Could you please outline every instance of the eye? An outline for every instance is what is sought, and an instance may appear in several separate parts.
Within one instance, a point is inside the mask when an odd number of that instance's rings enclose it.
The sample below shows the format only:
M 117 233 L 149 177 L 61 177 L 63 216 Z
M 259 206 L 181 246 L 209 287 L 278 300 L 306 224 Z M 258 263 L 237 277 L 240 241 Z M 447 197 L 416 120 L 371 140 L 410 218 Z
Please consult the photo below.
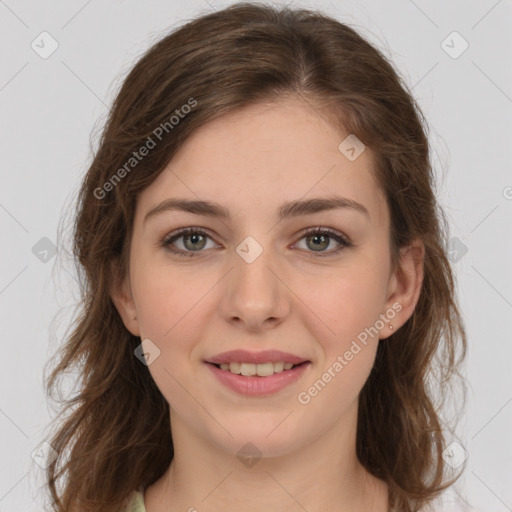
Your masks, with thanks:
M 346 236 L 330 228 L 315 227 L 313 228 L 308 228 L 301 239 L 305 239 L 307 248 L 313 247 L 313 250 L 307 252 L 313 252 L 315 257 L 324 257 L 339 253 L 339 252 L 345 248 L 353 245 Z M 332 240 L 335 240 L 339 245 L 332 250 L 326 252 L 325 250 L 330 244 Z
M 211 239 L 211 237 L 204 231 L 198 228 L 180 228 L 177 233 L 167 237 L 160 244 L 169 251 L 180 256 L 185 256 L 192 257 L 197 252 L 203 252 L 202 250 L 206 245 L 206 239 Z M 175 241 L 179 240 L 183 238 L 182 242 L 184 249 L 177 248 L 173 245 Z
M 160 245 L 170 252 L 179 256 L 193 257 L 198 253 L 203 252 L 206 247 L 208 239 L 213 240 L 206 232 L 199 228 L 188 227 L 190 228 L 181 228 L 175 233 L 164 238 Z M 306 230 L 300 240 L 305 239 L 307 248 L 311 247 L 314 249 L 306 252 L 311 252 L 314 257 L 323 257 L 335 254 L 339 252 L 343 249 L 353 245 L 346 236 L 330 228 L 314 227 Z M 325 251 L 331 244 L 331 240 L 335 240 L 338 246 L 331 250 Z M 182 244 L 183 248 L 178 247 L 174 244 L 178 241 Z

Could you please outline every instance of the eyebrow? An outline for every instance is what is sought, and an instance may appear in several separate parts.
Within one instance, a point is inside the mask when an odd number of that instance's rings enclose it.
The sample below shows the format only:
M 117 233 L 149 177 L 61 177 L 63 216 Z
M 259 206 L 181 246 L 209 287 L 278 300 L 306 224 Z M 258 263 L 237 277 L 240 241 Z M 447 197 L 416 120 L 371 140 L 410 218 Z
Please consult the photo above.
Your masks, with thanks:
M 369 217 L 369 212 L 365 206 L 351 199 L 338 196 L 331 196 L 323 198 L 316 198 L 286 202 L 281 205 L 278 210 L 278 216 L 280 220 L 288 218 L 311 214 L 341 208 L 350 208 L 359 212 Z M 230 211 L 218 203 L 201 200 L 190 200 L 186 199 L 170 198 L 160 203 L 150 210 L 145 216 L 143 222 L 144 224 L 149 219 L 167 211 L 182 211 L 199 215 L 219 218 L 227 220 L 231 219 Z

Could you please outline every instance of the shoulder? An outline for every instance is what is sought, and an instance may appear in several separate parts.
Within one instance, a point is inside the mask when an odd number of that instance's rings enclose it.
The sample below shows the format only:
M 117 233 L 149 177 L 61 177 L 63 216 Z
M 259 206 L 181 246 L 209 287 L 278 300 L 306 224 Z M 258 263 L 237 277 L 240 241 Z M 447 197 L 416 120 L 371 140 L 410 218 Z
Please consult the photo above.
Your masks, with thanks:
M 130 497 L 127 508 L 126 507 L 126 512 L 146 512 L 144 504 L 144 500 L 142 488 L 138 490 L 133 492 Z

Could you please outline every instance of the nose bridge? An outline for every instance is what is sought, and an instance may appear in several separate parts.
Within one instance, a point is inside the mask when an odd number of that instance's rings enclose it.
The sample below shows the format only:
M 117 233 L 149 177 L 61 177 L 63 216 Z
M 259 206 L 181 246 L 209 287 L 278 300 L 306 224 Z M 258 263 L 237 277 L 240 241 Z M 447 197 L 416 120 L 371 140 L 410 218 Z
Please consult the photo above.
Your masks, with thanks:
M 282 319 L 287 312 L 287 300 L 283 285 L 278 277 L 279 272 L 276 268 L 276 259 L 273 254 L 270 242 L 271 237 L 265 237 L 267 246 L 262 246 L 265 242 L 261 237 L 261 243 L 254 237 L 248 236 L 236 247 L 233 256 L 233 268 L 228 281 L 228 288 L 223 298 L 223 312 L 227 320 L 235 318 L 253 328 L 257 328 L 268 319 Z
M 234 283 L 239 294 L 243 293 L 244 300 L 255 304 L 260 301 L 268 302 L 274 291 L 275 284 L 270 277 L 274 275 L 269 269 L 272 264 L 273 256 L 271 252 L 272 250 L 268 241 L 266 247 L 263 246 L 264 241 L 259 236 L 261 243 L 257 241 L 254 237 L 248 236 L 236 247 L 234 260 L 235 264 L 233 279 Z

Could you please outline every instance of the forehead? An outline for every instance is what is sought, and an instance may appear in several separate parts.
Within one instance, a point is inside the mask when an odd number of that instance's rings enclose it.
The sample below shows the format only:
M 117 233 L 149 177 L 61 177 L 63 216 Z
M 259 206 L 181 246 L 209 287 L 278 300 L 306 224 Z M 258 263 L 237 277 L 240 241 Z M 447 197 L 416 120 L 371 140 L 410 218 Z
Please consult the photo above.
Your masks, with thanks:
M 375 181 L 372 168 L 374 161 L 371 151 L 367 147 L 353 162 L 338 148 L 348 135 L 333 127 L 314 106 L 303 101 L 292 99 L 278 103 L 260 104 L 242 108 L 211 121 L 197 129 L 184 143 L 167 167 L 149 187 L 139 196 L 137 216 L 142 216 L 159 202 L 172 197 L 209 200 L 224 203 L 235 215 L 257 211 L 263 212 L 262 208 L 277 208 L 281 203 L 302 198 L 340 195 L 364 204 L 373 216 L 382 215 L 383 197 Z

